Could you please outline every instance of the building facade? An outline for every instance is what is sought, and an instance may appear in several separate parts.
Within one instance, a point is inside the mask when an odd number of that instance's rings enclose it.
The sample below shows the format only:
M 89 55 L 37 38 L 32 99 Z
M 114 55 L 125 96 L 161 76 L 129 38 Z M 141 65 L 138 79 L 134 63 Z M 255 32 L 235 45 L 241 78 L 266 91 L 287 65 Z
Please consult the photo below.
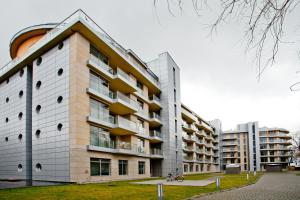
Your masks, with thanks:
M 268 166 L 273 166 L 277 165 L 281 167 L 279 168 L 285 169 L 287 168 L 289 152 L 289 145 L 291 144 L 289 141 L 290 137 L 287 130 L 279 128 L 266 128 L 268 127 L 259 128 L 258 122 L 251 122 L 244 124 L 239 124 L 235 130 L 224 131 L 222 134 L 221 150 L 222 164 L 222 170 L 226 170 L 226 165 L 231 164 L 236 164 L 240 165 L 242 171 L 262 171 L 266 170 Z
M 145 63 L 131 50 L 125 49 L 115 41 L 82 11 L 78 10 L 60 24 L 46 24 L 29 27 L 18 32 L 11 41 L 10 50 L 12 61 L 0 69 L 0 179 L 22 179 L 40 181 L 73 182 L 95 182 L 105 180 L 115 180 L 139 178 L 154 176 L 165 176 L 169 173 L 198 172 L 210 172 L 218 171 L 218 135 L 214 133 L 215 128 L 195 114 L 181 104 L 180 85 L 180 69 L 168 53 L 161 54 L 151 62 Z M 203 142 L 193 142 L 195 163 L 186 160 L 188 153 L 184 147 L 189 143 L 184 143 L 186 136 L 184 132 L 186 126 L 197 126 L 196 132 L 187 131 Z M 190 164 L 188 172 L 184 170 L 186 164 Z M 190 114 L 194 121 L 190 121 Z

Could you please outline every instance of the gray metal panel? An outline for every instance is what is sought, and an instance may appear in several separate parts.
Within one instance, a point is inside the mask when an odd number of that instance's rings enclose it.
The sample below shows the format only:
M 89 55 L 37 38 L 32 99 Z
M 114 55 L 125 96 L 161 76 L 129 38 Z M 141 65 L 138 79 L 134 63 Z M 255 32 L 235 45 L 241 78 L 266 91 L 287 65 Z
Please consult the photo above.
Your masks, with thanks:
M 26 144 L 27 140 L 26 135 L 26 93 L 27 89 L 26 85 L 27 79 L 27 71 L 25 66 L 23 76 L 21 77 L 19 72 L 10 77 L 8 83 L 5 81 L 0 84 L 0 179 L 26 179 L 26 175 L 28 174 L 28 169 L 26 165 Z M 23 90 L 23 95 L 20 99 L 19 94 L 19 90 Z M 21 111 L 24 114 L 20 120 L 18 116 Z M 18 171 L 18 166 L 20 163 L 23 169 Z M 19 134 L 22 134 L 22 138 L 20 141 L 18 138 Z M 6 97 L 10 98 L 8 102 L 6 102 Z M 8 137 L 8 141 L 4 141 L 6 137 Z M 6 124 L 6 119 L 7 117 L 9 120 Z
M 56 46 L 41 56 L 42 58 L 42 62 L 38 67 L 35 60 L 33 64 L 33 89 L 32 112 L 32 166 L 33 180 L 68 182 L 70 180 L 69 169 L 69 116 L 68 112 L 69 86 L 69 40 L 65 40 L 63 48 L 60 51 L 57 46 Z M 41 109 L 40 113 L 36 113 L 36 106 L 41 104 Z M 42 83 L 41 87 L 37 90 L 36 85 L 37 81 L 41 81 Z M 60 122 L 63 126 L 61 131 L 57 131 L 57 126 Z M 60 68 L 63 68 L 63 74 L 59 77 L 57 73 Z M 56 101 L 59 96 L 63 96 L 63 100 L 60 104 Z M 35 133 L 38 128 L 41 132 L 40 137 L 36 137 Z M 39 162 L 43 168 L 40 171 L 35 168 Z

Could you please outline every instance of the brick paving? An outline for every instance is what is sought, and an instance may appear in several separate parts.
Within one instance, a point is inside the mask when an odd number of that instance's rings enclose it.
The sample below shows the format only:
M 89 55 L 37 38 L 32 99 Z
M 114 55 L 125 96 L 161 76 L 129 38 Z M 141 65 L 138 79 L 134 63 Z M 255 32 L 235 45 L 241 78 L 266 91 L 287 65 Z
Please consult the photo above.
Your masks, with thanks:
M 294 173 L 266 173 L 257 183 L 249 186 L 234 190 L 217 193 L 210 195 L 198 198 L 195 199 L 199 200 L 257 200 L 300 200 L 300 176 L 298 176 Z

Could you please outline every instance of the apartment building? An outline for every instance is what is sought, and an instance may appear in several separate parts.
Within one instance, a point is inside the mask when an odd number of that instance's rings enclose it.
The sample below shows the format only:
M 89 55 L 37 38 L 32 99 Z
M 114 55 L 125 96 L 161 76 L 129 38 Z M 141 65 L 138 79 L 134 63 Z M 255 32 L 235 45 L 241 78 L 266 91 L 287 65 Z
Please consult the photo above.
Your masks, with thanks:
M 187 108 L 181 104 L 180 85 L 180 69 L 168 53 L 163 53 L 148 63 L 143 62 L 132 50 L 124 48 L 114 40 L 86 14 L 82 11 L 78 10 L 59 24 L 46 24 L 31 26 L 20 31 L 11 39 L 10 50 L 12 61 L 0 69 L 0 179 L 22 179 L 40 181 L 73 182 L 93 182 L 105 180 L 116 180 L 148 177 L 153 176 L 165 176 L 169 173 L 182 173 L 184 168 L 183 145 L 182 118 L 190 125 L 198 128 L 193 134 L 203 140 L 203 145 L 194 143 L 195 151 L 193 155 L 203 159 L 202 165 L 188 166 L 193 171 L 197 171 L 210 172 L 217 170 L 217 146 L 215 130 L 206 122 L 193 113 L 195 121 L 190 121 L 187 115 Z M 198 153 L 196 147 L 202 147 L 204 154 Z
M 282 169 L 287 169 L 289 161 L 288 160 L 290 156 L 291 151 L 290 150 L 291 140 L 290 142 L 291 137 L 288 130 L 281 128 L 270 128 L 264 127 L 260 129 L 259 137 L 260 141 L 260 154 L 261 169 L 264 170 L 272 170 L 272 168 L 278 167 Z
M 218 134 L 211 125 L 200 117 L 186 106 L 182 105 L 181 107 L 182 111 L 182 137 L 183 141 L 182 145 L 183 151 L 183 169 L 186 174 L 190 173 L 209 172 L 214 172 L 219 171 L 219 142 Z
M 236 164 L 240 165 L 242 171 L 263 171 L 274 166 L 286 169 L 289 160 L 287 160 L 290 142 L 288 141 L 290 137 L 287 130 L 279 128 L 266 128 L 268 127 L 259 128 L 258 122 L 250 122 L 245 124 L 239 124 L 235 130 L 224 131 L 222 134 L 221 148 L 221 152 L 222 162 L 221 160 L 222 169 L 225 170 L 227 164 Z

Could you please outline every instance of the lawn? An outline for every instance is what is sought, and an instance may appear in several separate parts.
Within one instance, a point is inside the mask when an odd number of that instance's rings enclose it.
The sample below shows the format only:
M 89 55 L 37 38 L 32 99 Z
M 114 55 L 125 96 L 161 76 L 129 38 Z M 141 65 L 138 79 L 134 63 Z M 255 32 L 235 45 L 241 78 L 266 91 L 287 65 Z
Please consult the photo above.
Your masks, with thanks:
M 67 199 L 76 200 L 87 199 L 94 200 L 99 199 L 104 200 L 108 199 L 109 200 L 134 200 L 141 199 L 145 200 L 150 199 L 156 199 L 156 185 L 142 185 L 130 184 L 134 181 L 117 181 L 105 183 L 97 184 L 75 185 L 77 184 L 58 186 L 47 186 L 0 190 L 0 200 L 14 200 L 18 199 L 25 200 L 46 200 Z M 256 178 L 251 174 L 248 181 L 246 179 L 246 175 L 245 173 L 237 175 L 215 174 L 200 174 L 185 176 L 185 179 L 190 180 L 197 180 L 213 178 L 216 176 L 221 176 L 221 188 L 222 190 L 241 186 L 253 183 L 255 183 L 262 174 L 258 172 Z M 204 187 L 182 186 L 164 186 L 164 194 L 166 200 L 174 200 L 185 199 L 193 196 L 216 191 L 215 184 L 211 184 Z

